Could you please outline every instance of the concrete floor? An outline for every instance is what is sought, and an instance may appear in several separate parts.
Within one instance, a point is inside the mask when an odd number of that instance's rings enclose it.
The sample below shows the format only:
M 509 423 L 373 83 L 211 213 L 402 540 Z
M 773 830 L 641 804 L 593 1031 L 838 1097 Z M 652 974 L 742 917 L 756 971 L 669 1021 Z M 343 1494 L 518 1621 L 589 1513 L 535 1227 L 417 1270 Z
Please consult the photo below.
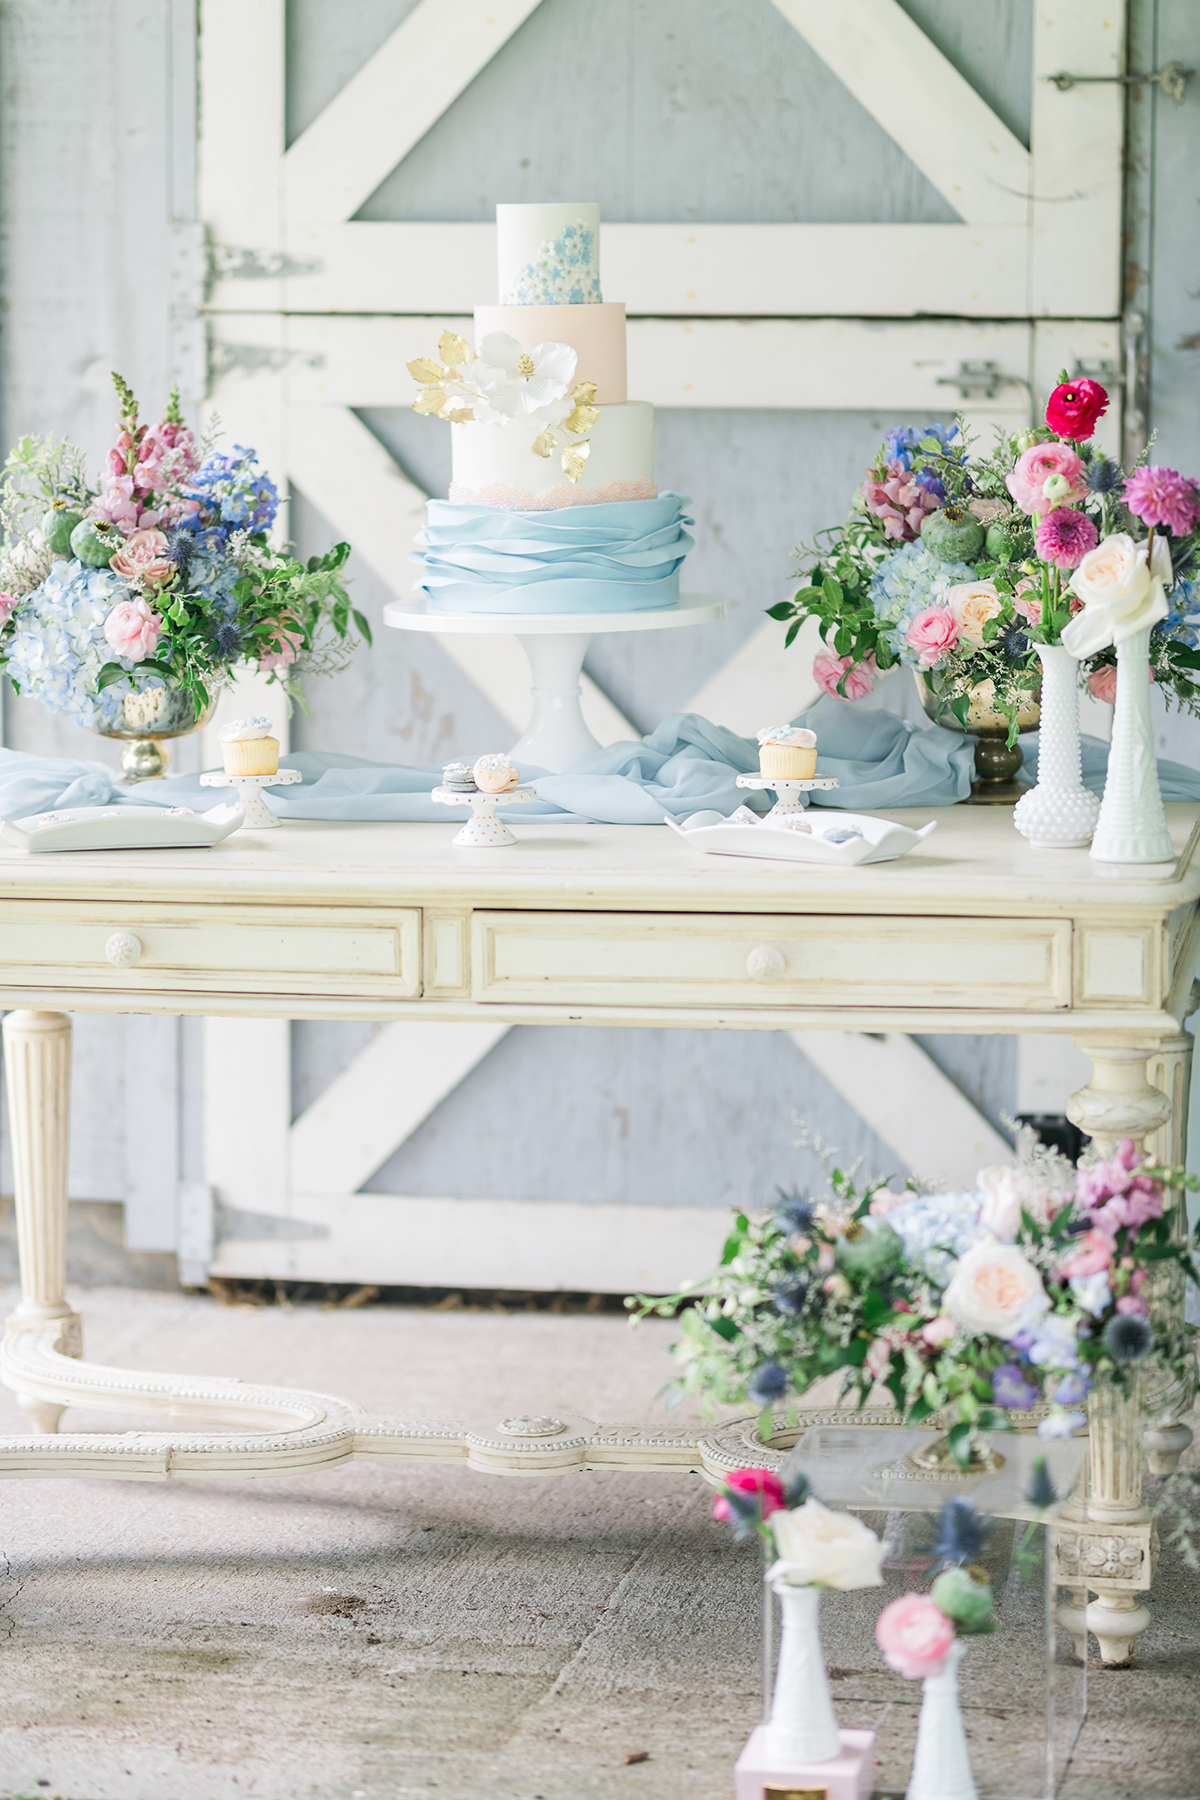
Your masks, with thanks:
M 729 1800 L 733 1762 L 758 1712 L 758 1590 L 755 1554 L 714 1523 L 701 1477 L 600 1474 L 517 1482 L 446 1467 L 407 1470 L 359 1463 L 293 1478 L 142 1484 L 78 1480 L 9 1482 L 0 1514 L 0 1794 L 83 1800 L 572 1800 L 639 1795 L 661 1800 Z M 380 1412 L 480 1418 L 513 1406 L 574 1409 L 613 1423 L 651 1415 L 674 1328 L 657 1321 L 632 1334 L 621 1318 L 419 1311 L 228 1310 L 205 1298 L 107 1288 L 82 1295 L 87 1353 L 100 1361 L 293 1383 L 347 1395 Z M 1183 1800 L 1200 1795 L 1200 1581 L 1165 1556 L 1137 1668 L 1091 1673 L 1091 1709 L 1063 1789 L 1064 1800 Z M 987 1800 L 1035 1794 L 1040 1723 L 1035 1637 L 1021 1621 L 970 1649 L 963 1681 L 978 1781 Z M 879 1594 L 827 1599 L 824 1631 L 841 1721 L 878 1731 L 878 1792 L 904 1791 L 919 1693 L 883 1668 L 871 1635 Z M 127 1428 L 134 1421 L 69 1412 L 65 1429 Z M 0 1393 L 0 1431 L 22 1428 L 10 1396 Z

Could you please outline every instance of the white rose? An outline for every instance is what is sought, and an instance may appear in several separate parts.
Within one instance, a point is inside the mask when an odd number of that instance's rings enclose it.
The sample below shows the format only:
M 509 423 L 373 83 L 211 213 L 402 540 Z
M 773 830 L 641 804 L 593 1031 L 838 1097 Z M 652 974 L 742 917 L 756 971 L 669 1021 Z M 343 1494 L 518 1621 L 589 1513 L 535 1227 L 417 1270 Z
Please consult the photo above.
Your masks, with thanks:
M 942 1308 L 971 1335 L 991 1335 L 1008 1340 L 1048 1305 L 1040 1274 L 1016 1246 L 986 1240 L 969 1249 L 957 1262 L 942 1298 Z
M 782 1509 L 771 1514 L 768 1521 L 774 1536 L 779 1558 L 770 1573 L 794 1585 L 814 1585 L 843 1591 L 883 1585 L 882 1563 L 885 1547 L 873 1531 L 849 1514 L 830 1510 L 811 1497 L 802 1506 L 790 1511 Z
M 947 591 L 947 601 L 951 615 L 958 625 L 962 641 L 974 649 L 982 648 L 984 643 L 983 628 L 986 621 L 998 615 L 1003 610 L 1003 602 L 994 583 L 990 580 L 952 584 Z
M 1020 1173 L 1015 1167 L 1000 1165 L 980 1170 L 977 1179 L 983 1198 L 979 1218 L 981 1224 L 999 1240 L 1010 1242 L 1014 1240 L 1021 1222 L 1021 1210 L 1024 1199 L 1023 1184 Z
M 1074 658 L 1083 659 L 1110 645 L 1117 645 L 1139 631 L 1166 617 L 1169 610 L 1163 585 L 1171 580 L 1170 554 L 1163 537 L 1155 537 L 1151 557 L 1147 543 L 1139 543 L 1125 532 L 1107 537 L 1084 556 L 1070 579 L 1069 587 L 1085 605 L 1064 627 L 1061 641 Z

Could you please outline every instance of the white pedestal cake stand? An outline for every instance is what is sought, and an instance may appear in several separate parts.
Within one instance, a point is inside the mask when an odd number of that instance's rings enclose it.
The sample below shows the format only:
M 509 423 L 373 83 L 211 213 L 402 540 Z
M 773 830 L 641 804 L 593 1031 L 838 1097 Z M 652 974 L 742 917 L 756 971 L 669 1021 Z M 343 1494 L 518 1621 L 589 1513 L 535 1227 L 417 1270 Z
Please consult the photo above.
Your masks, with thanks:
M 817 777 L 804 779 L 768 778 L 758 775 L 739 775 L 735 784 L 740 788 L 776 792 L 777 800 L 770 812 L 765 815 L 764 822 L 774 820 L 777 824 L 796 814 L 803 816 L 805 809 L 798 797 L 801 792 L 835 789 L 841 784 L 837 778 Z
M 517 839 L 496 812 L 497 806 L 514 803 L 524 803 L 537 797 L 537 789 L 532 786 L 518 786 L 499 793 L 473 792 L 439 786 L 432 789 L 431 798 L 434 802 L 455 806 L 470 805 L 473 816 L 452 839 L 454 844 L 477 847 L 499 847 L 516 843 Z
M 259 829 L 279 828 L 280 821 L 265 803 L 261 790 L 266 787 L 295 784 L 303 780 L 302 771 L 284 768 L 268 775 L 239 776 L 216 772 L 200 775 L 200 785 L 212 788 L 232 786 L 237 789 L 239 801 L 244 811 L 243 827 Z
M 395 628 L 440 634 L 516 635 L 528 656 L 533 676 L 533 711 L 529 725 L 509 753 L 516 762 L 560 773 L 580 757 L 601 747 L 582 718 L 580 676 L 591 637 L 599 633 L 666 630 L 713 621 L 724 615 L 724 603 L 709 596 L 686 596 L 676 605 L 651 611 L 592 614 L 460 614 L 432 611 L 421 605 L 396 601 L 384 607 L 384 623 Z

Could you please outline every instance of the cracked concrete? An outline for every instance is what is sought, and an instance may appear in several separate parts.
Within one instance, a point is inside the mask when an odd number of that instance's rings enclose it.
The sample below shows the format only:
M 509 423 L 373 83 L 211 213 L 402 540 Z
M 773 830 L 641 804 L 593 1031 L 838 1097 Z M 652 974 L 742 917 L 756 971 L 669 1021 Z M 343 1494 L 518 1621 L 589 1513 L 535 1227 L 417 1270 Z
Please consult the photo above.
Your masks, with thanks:
M 404 1468 L 359 1463 L 291 1478 L 133 1483 L 82 1479 L 7 1482 L 1 1497 L 0 1794 L 87 1800 L 611 1800 L 729 1800 L 732 1764 L 759 1711 L 756 1553 L 710 1521 L 708 1491 L 700 1477 L 602 1474 L 517 1482 L 446 1467 Z M 406 1309 L 229 1311 L 206 1299 L 111 1288 L 83 1297 L 87 1353 L 103 1361 L 294 1383 L 346 1394 L 379 1411 L 485 1418 L 513 1404 L 573 1409 L 613 1422 L 651 1416 L 673 1327 L 656 1321 L 634 1334 L 616 1317 L 439 1313 Z M 1165 1558 L 1153 1598 L 1154 1620 L 1133 1670 L 1091 1672 L 1092 1706 L 1063 1789 L 1063 1800 L 1196 1800 L 1200 1765 L 1200 1581 Z M 1008 1800 L 1040 1793 L 1036 1639 L 1028 1606 L 1014 1605 L 1002 1633 L 974 1643 L 963 1669 L 968 1726 L 983 1800 Z M 903 1792 L 920 1695 L 881 1665 L 871 1632 L 882 1595 L 832 1596 L 824 1604 L 825 1639 L 841 1721 L 878 1732 L 879 1793 Z M 135 1421 L 67 1412 L 65 1429 L 125 1429 Z M 23 1427 L 11 1396 L 0 1393 L 0 1430 Z

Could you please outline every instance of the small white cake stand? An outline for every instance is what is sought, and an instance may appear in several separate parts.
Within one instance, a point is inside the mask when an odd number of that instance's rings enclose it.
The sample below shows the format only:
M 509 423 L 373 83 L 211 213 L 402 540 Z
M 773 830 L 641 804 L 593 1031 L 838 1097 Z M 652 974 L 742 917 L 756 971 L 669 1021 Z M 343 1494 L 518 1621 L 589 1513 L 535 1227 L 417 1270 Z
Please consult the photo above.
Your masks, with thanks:
M 279 769 L 276 773 L 267 775 L 231 775 L 220 771 L 200 775 L 200 785 L 213 788 L 235 786 L 244 814 L 243 826 L 251 828 L 264 829 L 278 828 L 281 822 L 265 803 L 261 791 L 265 787 L 295 784 L 303 780 L 302 772 L 295 769 Z
M 588 614 L 481 614 L 441 612 L 408 602 L 392 602 L 384 607 L 384 622 L 393 628 L 424 631 L 438 635 L 516 635 L 527 655 L 532 672 L 533 710 L 529 725 L 509 753 L 514 760 L 559 773 L 580 757 L 601 748 L 582 716 L 580 678 L 583 662 L 592 636 L 600 633 L 665 630 L 718 620 L 725 612 L 724 602 L 708 596 L 685 596 L 675 605 L 649 611 Z
M 773 820 L 778 824 L 791 816 L 802 815 L 805 810 L 796 796 L 806 791 L 837 789 L 840 785 L 838 778 L 818 777 L 803 779 L 768 778 L 760 775 L 747 774 L 736 777 L 736 786 L 740 788 L 774 791 L 779 798 L 763 822 Z
M 431 798 L 435 802 L 450 805 L 470 804 L 473 816 L 453 838 L 452 843 L 474 847 L 501 847 L 518 841 L 502 819 L 496 815 L 496 806 L 514 803 L 524 803 L 537 797 L 535 786 L 517 786 L 498 793 L 464 790 L 440 786 L 432 789 Z

